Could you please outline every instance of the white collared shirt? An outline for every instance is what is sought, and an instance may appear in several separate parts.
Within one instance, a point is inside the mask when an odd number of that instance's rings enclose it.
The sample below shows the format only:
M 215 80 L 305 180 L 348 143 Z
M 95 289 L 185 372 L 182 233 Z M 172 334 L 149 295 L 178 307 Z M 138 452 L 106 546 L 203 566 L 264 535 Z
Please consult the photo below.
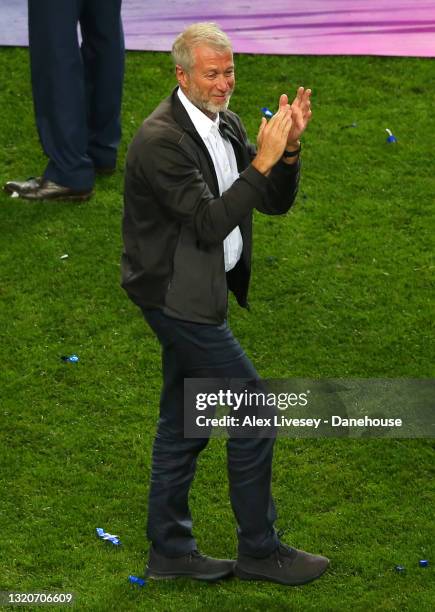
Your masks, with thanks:
M 178 97 L 186 110 L 195 128 L 203 140 L 212 159 L 218 181 L 220 195 L 230 187 L 239 176 L 235 155 L 231 143 L 222 137 L 219 131 L 219 113 L 215 121 L 208 117 L 190 101 L 180 88 L 178 88 Z M 243 246 L 243 242 L 239 226 L 236 226 L 225 239 L 223 243 L 224 252 L 225 270 L 227 272 L 235 267 L 241 256 Z

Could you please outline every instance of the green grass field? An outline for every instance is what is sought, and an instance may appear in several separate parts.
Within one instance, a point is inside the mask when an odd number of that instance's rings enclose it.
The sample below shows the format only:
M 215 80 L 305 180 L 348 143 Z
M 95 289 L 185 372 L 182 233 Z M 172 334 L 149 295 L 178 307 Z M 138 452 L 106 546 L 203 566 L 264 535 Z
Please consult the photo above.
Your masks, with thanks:
M 128 574 L 142 574 L 148 546 L 144 536 L 151 448 L 157 417 L 160 382 L 159 346 L 119 286 L 123 164 L 127 145 L 142 120 L 175 85 L 168 54 L 128 53 L 119 170 L 112 178 L 97 178 L 95 197 L 86 204 L 26 203 L 0 194 L 1 238 L 1 383 L 2 395 L 0 439 L 0 591 L 75 591 L 78 610 L 165 611 L 218 610 L 429 611 L 435 608 L 433 504 L 434 500 L 434 454 L 431 440 L 277 440 L 273 488 L 279 512 L 278 528 L 287 528 L 286 543 L 331 557 L 331 570 L 318 582 L 298 588 L 233 580 L 214 585 L 188 581 L 151 582 L 142 590 L 127 583 Z M 243 117 L 251 138 L 255 138 L 262 105 L 275 108 L 280 92 L 292 92 L 300 83 L 313 89 L 313 120 L 304 139 L 302 183 L 296 207 L 282 219 L 256 216 L 250 314 L 230 303 L 230 326 L 263 377 L 432 377 L 434 373 L 434 167 L 433 60 L 400 58 L 237 56 L 238 83 L 231 107 Z M 41 172 L 45 164 L 34 127 L 27 49 L 0 49 L 0 181 L 27 177 Z M 224 441 L 213 439 L 201 457 L 191 499 L 198 543 L 206 554 L 233 556 L 236 550 L 235 524 L 229 504 Z M 96 526 L 121 536 L 122 548 L 111 547 L 95 538 Z M 78 353 L 78 364 L 62 364 L 60 355 Z M 385 128 L 393 129 L 398 145 L 387 145 Z M 429 569 L 417 567 L 421 558 L 430 559 Z M 406 565 L 406 574 L 395 573 L 395 564 Z

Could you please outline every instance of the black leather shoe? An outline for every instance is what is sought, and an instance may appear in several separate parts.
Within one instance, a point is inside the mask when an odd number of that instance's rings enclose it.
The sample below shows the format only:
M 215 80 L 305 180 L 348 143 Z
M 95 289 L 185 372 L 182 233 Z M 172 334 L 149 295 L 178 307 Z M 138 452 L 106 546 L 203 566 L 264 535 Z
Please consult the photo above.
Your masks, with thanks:
M 257 558 L 241 555 L 239 555 L 234 570 L 234 574 L 242 580 L 259 580 L 275 582 L 287 585 L 301 585 L 312 581 L 320 577 L 326 570 L 329 564 L 329 560 L 326 557 L 314 555 L 297 549 L 292 548 L 284 544 L 280 543 L 278 547 L 272 554 L 265 558 Z
M 4 190 L 14 196 L 15 192 L 19 198 L 33 201 L 46 200 L 77 201 L 81 201 L 88 200 L 92 194 L 92 190 L 84 191 L 80 191 L 59 185 L 51 181 L 40 178 L 31 178 L 24 182 L 17 182 L 11 181 L 6 183 Z
M 4 186 L 4 191 L 11 194 L 15 192 L 18 193 L 25 193 L 36 190 L 40 185 L 43 177 L 29 177 L 25 182 L 11 181 L 7 182 Z
M 226 559 L 217 559 L 200 554 L 196 549 L 183 556 L 175 558 L 170 558 L 160 554 L 151 546 L 148 563 L 146 567 L 145 576 L 151 579 L 173 579 L 179 577 L 185 577 L 208 581 L 216 581 L 226 577 L 232 575 L 235 561 Z

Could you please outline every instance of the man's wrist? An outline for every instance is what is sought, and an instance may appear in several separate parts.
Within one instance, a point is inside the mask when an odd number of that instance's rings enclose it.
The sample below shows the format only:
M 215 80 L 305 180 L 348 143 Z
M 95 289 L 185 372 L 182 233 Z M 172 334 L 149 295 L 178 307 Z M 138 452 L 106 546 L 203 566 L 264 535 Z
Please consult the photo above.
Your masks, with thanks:
M 261 159 L 262 158 L 258 155 L 257 155 L 252 162 L 252 166 L 259 172 L 265 176 L 267 176 L 270 174 L 271 168 L 270 164 Z
M 300 140 L 297 140 L 290 143 L 287 143 L 285 150 L 285 151 L 290 152 L 299 151 L 301 148 L 301 144 Z
M 296 163 L 299 157 L 299 154 L 301 150 L 301 142 L 298 140 L 291 143 L 287 143 L 286 147 L 283 154 L 282 161 L 288 164 L 292 164 Z

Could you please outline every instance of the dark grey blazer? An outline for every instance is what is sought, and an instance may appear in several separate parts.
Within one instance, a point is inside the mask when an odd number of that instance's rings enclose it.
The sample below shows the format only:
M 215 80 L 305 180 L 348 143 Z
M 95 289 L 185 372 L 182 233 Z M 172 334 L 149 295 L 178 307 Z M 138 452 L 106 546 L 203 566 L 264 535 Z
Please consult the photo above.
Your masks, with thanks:
M 143 308 L 161 308 L 168 316 L 200 323 L 221 324 L 226 317 L 228 288 L 234 293 L 240 305 L 246 307 L 251 264 L 252 226 L 252 212 L 254 208 L 265 214 L 273 215 L 286 213 L 295 199 L 299 177 L 299 164 L 289 165 L 279 161 L 266 178 L 250 164 L 255 154 L 255 148 L 248 141 L 246 132 L 238 116 L 230 111 L 220 112 L 220 129 L 233 145 L 240 176 L 229 189 L 219 196 L 218 181 L 210 155 L 179 99 L 175 89 L 144 122 L 129 147 L 126 164 L 123 225 L 122 286 L 134 302 Z M 241 230 L 243 241 L 243 252 L 238 264 L 229 273 L 224 272 L 223 240 L 238 224 Z

